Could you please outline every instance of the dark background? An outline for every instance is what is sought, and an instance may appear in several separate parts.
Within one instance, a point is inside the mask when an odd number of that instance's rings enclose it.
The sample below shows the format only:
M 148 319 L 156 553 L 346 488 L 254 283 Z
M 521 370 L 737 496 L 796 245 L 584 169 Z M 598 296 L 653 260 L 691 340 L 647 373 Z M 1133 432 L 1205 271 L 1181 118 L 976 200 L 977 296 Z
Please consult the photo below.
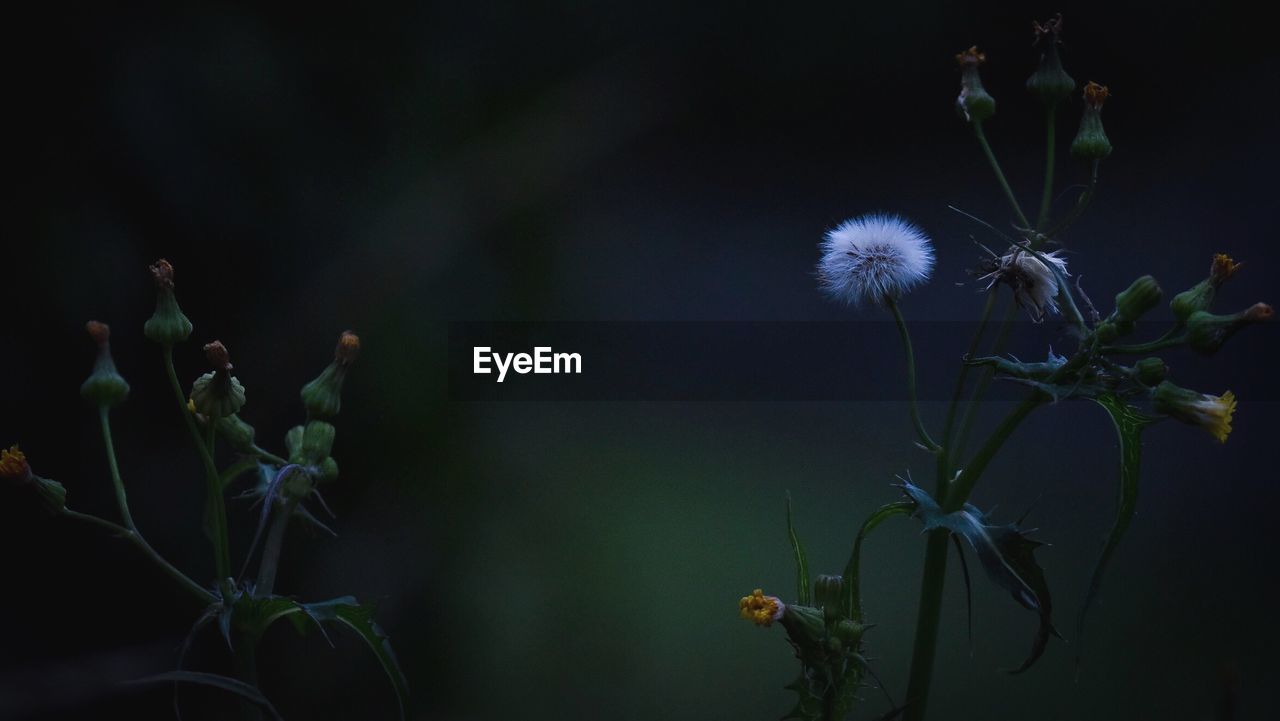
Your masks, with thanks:
M 200 580 L 213 574 L 200 532 L 201 481 L 154 348 L 138 332 L 154 301 L 145 266 L 162 255 L 177 265 L 179 297 L 197 332 L 177 356 L 186 383 L 203 370 L 196 341 L 224 340 L 250 396 L 244 414 L 271 449 L 302 415 L 296 389 L 322 368 L 341 329 L 358 330 L 366 348 L 347 386 L 335 452 L 344 476 L 328 494 L 340 539 L 291 534 L 279 588 L 311 600 L 351 593 L 377 604 L 415 692 L 418 718 L 776 718 L 788 709 L 795 664 L 779 630 L 760 631 L 737 619 L 735 600 L 757 586 L 786 597 L 793 578 L 782 522 L 783 496 L 790 491 L 815 571 L 838 571 L 864 514 L 894 497 L 893 474 L 928 471 L 899 403 L 449 403 L 444 380 L 448 320 L 844 320 L 857 316 L 820 298 L 812 274 L 820 234 L 846 216 L 878 209 L 907 213 L 934 236 L 940 262 L 934 280 L 905 300 L 908 319 L 973 321 L 981 303 L 965 273 L 990 235 L 945 208 L 951 203 L 1003 227 L 1009 215 L 977 147 L 951 107 L 958 85 L 952 55 L 977 42 L 990 56 L 984 76 L 1000 107 L 987 132 L 1027 207 L 1037 201 L 1043 144 L 1040 110 L 1021 87 L 1035 60 L 1029 20 L 1066 12 L 1065 63 L 1079 83 L 1097 79 L 1113 89 L 1104 117 L 1114 146 L 1092 212 L 1066 236 L 1072 270 L 1099 301 L 1149 271 L 1173 293 L 1203 278 L 1212 252 L 1229 252 L 1247 265 L 1222 295 L 1225 310 L 1275 299 L 1276 50 L 1264 19 L 1222 4 L 1175 2 L 1157 6 L 958 3 L 706 4 L 358 4 L 269 8 L 200 4 L 19 12 L 6 25 L 10 202 L 3 248 L 0 443 L 20 442 L 40 474 L 63 482 L 76 509 L 114 516 L 94 415 L 76 393 L 93 357 L 81 324 L 91 317 L 113 324 L 115 356 L 134 393 L 112 418 L 136 520 L 156 547 Z M 1140 511 L 1093 616 L 1085 667 L 1073 682 L 1075 646 L 1054 642 L 1038 668 L 1014 679 L 998 673 L 1025 653 L 1035 620 L 985 581 L 975 586 L 975 651 L 967 649 L 959 574 L 949 582 L 932 708 L 937 719 L 1221 719 L 1224 694 L 1242 719 L 1267 718 L 1276 672 L 1274 403 L 1243 398 L 1229 443 L 1171 423 L 1148 432 Z M 166 690 L 121 691 L 116 682 L 167 670 L 197 609 L 128 546 L 63 521 L 42 519 L 28 499 L 6 489 L 0 499 L 4 576 L 0 625 L 0 718 L 164 718 L 171 713 Z M 1034 415 L 988 472 L 974 499 L 1009 519 L 1040 498 L 1032 518 L 1067 637 L 1114 500 L 1115 440 L 1102 411 L 1065 403 Z M 300 639 L 282 624 L 262 649 L 263 686 L 287 718 L 391 718 L 395 706 L 373 659 L 348 640 Z M 898 523 L 872 539 L 865 583 L 877 671 L 897 698 L 904 691 L 923 544 L 913 523 Z M 1220 391 L 1254 382 L 1275 365 L 1235 344 L 1214 358 Z M 252 512 L 232 504 L 237 554 L 247 545 Z M 211 635 L 196 650 L 201 664 L 217 670 L 223 657 Z M 1040 348 L 1061 336 L 1053 323 L 1029 331 Z M 1058 188 L 1084 179 L 1080 168 L 1063 159 Z M 1075 100 L 1059 121 L 1068 142 L 1080 110 Z M 189 718 L 219 698 L 191 692 Z M 995 402 L 981 416 L 988 425 L 1005 410 Z M 874 693 L 861 718 L 884 710 Z

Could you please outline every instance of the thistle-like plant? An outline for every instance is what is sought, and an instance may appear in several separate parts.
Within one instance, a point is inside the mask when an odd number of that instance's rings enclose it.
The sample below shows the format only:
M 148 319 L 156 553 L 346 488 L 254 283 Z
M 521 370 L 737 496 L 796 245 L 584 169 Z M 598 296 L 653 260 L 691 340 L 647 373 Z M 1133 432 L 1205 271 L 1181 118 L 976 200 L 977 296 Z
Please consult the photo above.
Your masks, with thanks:
M 1020 423 L 1039 407 L 1065 400 L 1088 400 L 1106 410 L 1119 437 L 1118 501 L 1111 529 L 1098 559 L 1076 623 L 1077 654 L 1086 615 L 1110 560 L 1130 524 L 1136 508 L 1143 431 L 1166 417 L 1199 427 L 1222 443 L 1228 438 L 1237 402 L 1233 392 L 1212 395 L 1176 386 L 1158 352 L 1178 346 L 1213 355 L 1238 329 L 1271 318 L 1272 308 L 1262 302 L 1227 316 L 1211 312 L 1218 291 L 1241 267 L 1227 255 L 1214 256 L 1206 279 L 1171 299 L 1172 323 L 1149 340 L 1131 341 L 1145 315 L 1162 301 L 1163 291 L 1155 279 L 1144 274 L 1115 296 L 1114 306 L 1103 316 L 1070 277 L 1060 246 L 1062 233 L 1079 218 L 1095 195 L 1101 162 L 1113 151 L 1100 119 L 1108 88 L 1090 81 L 1083 89 L 1083 116 L 1069 152 L 1087 172 L 1087 184 L 1066 212 L 1053 214 L 1057 115 L 1076 89 L 1060 58 L 1061 16 L 1032 26 L 1042 55 L 1026 86 L 1045 108 L 1047 144 L 1041 202 L 1034 222 L 1025 214 L 985 136 L 984 123 L 995 114 L 996 103 L 979 76 L 987 57 L 975 47 L 956 55 L 962 76 L 956 111 L 973 133 L 1013 214 L 1009 234 L 981 222 L 1005 247 L 980 259 L 975 276 L 986 296 L 981 319 L 960 367 L 940 434 L 931 434 L 917 407 L 914 353 L 899 301 L 908 290 L 929 278 L 935 254 L 924 232 L 898 217 L 872 216 L 846 222 L 827 234 L 818 268 L 821 289 L 834 298 L 854 305 L 867 300 L 889 311 L 897 325 L 905 353 L 909 413 L 919 447 L 930 456 L 935 469 L 933 493 L 913 483 L 909 474 L 897 484 L 903 497 L 874 511 L 857 531 L 843 575 L 810 576 L 805 551 L 795 531 L 788 501 L 787 529 L 799 576 L 794 601 L 789 603 L 758 590 L 740 600 L 741 616 L 760 626 L 782 625 L 801 664 L 800 676 L 788 687 L 800 696 L 787 718 L 821 721 L 844 720 L 874 675 L 863 648 L 866 629 L 859 579 L 863 540 L 882 522 L 897 515 L 920 520 L 928 536 L 908 687 L 902 701 L 882 717 L 925 718 L 936 649 L 948 547 L 954 543 L 968 584 L 965 546 L 976 555 L 987 576 L 1039 618 L 1029 655 L 1012 673 L 1030 669 L 1057 634 L 1048 582 L 1033 553 L 1040 544 L 1016 524 L 998 524 L 968 502 L 979 479 Z M 1008 329 L 1020 308 L 1036 322 L 1058 316 L 1076 343 L 1067 356 L 1048 352 L 1044 361 L 1026 363 L 1003 353 Z M 1026 386 L 1026 396 L 972 453 L 966 450 L 975 410 L 994 378 Z M 1005 287 L 1010 295 L 1002 321 L 992 319 Z
M 331 454 L 343 383 L 360 350 L 360 338 L 348 331 L 340 335 L 332 362 L 300 391 L 306 419 L 286 433 L 284 457 L 258 446 L 254 428 L 241 417 L 247 391 L 234 374 L 229 350 L 216 339 L 202 347 L 210 369 L 184 387 L 174 362 L 174 348 L 189 339 L 194 327 L 175 300 L 174 267 L 163 258 L 149 268 L 157 290 L 156 311 L 143 327 L 146 337 L 160 346 L 163 365 L 176 402 L 176 411 L 188 432 L 201 465 L 206 502 L 204 531 L 212 546 L 217 577 L 201 582 L 174 566 L 147 542 L 132 516 L 112 436 L 110 410 L 126 400 L 131 388 L 117 369 L 109 346 L 110 330 L 106 324 L 91 320 L 86 327 L 98 350 L 93 370 L 81 387 L 81 395 L 96 409 L 119 513 L 119 522 L 70 508 L 65 486 L 35 473 L 26 455 L 15 445 L 0 452 L 0 479 L 33 492 L 44 508 L 57 517 L 92 525 L 133 545 L 202 607 L 176 657 L 175 670 L 140 681 L 174 684 L 175 714 L 181 714 L 176 690 L 182 683 L 212 686 L 243 698 L 245 719 L 280 718 L 273 705 L 257 686 L 256 649 L 266 629 L 285 618 L 301 633 L 339 625 L 356 633 L 373 651 L 392 684 L 404 719 L 408 700 L 407 685 L 385 633 L 374 621 L 372 609 L 350 596 L 308 603 L 274 591 L 287 526 L 293 521 L 333 534 L 314 512 L 326 509 L 319 487 L 338 480 L 338 466 Z M 234 661 L 235 678 L 184 667 L 185 656 L 198 633 L 217 629 Z M 233 566 L 228 533 L 226 498 L 239 488 L 234 498 L 255 509 L 256 530 L 243 562 Z

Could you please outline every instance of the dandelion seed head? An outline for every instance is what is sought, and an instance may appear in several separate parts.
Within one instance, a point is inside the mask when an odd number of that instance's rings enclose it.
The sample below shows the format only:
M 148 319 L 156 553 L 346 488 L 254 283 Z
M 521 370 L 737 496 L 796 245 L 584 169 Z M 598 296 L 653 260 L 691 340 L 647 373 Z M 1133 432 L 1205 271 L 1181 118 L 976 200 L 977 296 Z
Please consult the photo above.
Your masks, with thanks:
M 867 300 L 878 304 L 888 296 L 897 297 L 928 280 L 934 265 L 934 253 L 931 242 L 922 230 L 897 215 L 874 214 L 847 220 L 826 234 L 821 244 L 822 257 L 818 265 L 818 276 L 822 290 L 833 299 L 855 306 Z
M 1007 254 L 991 260 L 978 280 L 987 282 L 987 291 L 1000 283 L 1005 283 L 1012 288 L 1016 302 L 1027 311 L 1034 322 L 1041 322 L 1048 313 L 1058 313 L 1057 298 L 1060 288 L 1055 268 L 1064 278 L 1068 276 L 1066 261 L 1060 250 L 1034 255 L 1014 246 Z

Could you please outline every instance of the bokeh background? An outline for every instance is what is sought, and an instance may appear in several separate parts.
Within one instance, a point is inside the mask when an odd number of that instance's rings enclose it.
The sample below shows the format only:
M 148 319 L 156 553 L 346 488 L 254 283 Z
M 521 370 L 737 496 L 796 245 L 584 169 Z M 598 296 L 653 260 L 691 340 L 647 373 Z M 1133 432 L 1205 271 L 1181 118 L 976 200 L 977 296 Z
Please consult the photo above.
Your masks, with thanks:
M 113 514 L 96 424 L 76 393 L 93 355 L 80 327 L 90 317 L 114 324 L 114 354 L 134 393 L 112 416 L 135 516 L 153 544 L 198 578 L 213 574 L 200 526 L 200 470 L 177 421 L 156 350 L 138 332 L 154 301 L 145 266 L 162 255 L 178 266 L 179 296 L 200 341 L 223 339 L 250 394 L 245 416 L 271 448 L 302 415 L 296 390 L 323 367 L 340 330 L 357 329 L 366 349 L 347 387 L 335 453 L 344 477 L 328 494 L 340 538 L 291 534 L 279 586 L 311 600 L 351 593 L 376 603 L 412 683 L 418 719 L 775 719 L 789 709 L 796 665 L 779 629 L 760 631 L 737 619 L 736 599 L 758 585 L 786 597 L 794 579 L 781 514 L 789 491 L 816 571 L 838 572 L 864 514 L 893 498 L 893 475 L 927 468 L 899 403 L 450 403 L 444 377 L 448 320 L 846 320 L 851 314 L 820 299 L 811 274 L 820 233 L 851 214 L 880 209 L 909 213 L 937 239 L 938 275 L 905 305 L 909 319 L 973 321 L 981 304 L 968 277 L 980 229 L 945 208 L 951 203 L 1003 226 L 1008 214 L 978 150 L 951 107 L 958 85 L 951 55 L 977 42 L 989 55 L 985 83 L 1001 105 L 988 134 L 1026 204 L 1037 199 L 1042 158 L 1040 111 L 1021 87 L 1035 60 L 1029 21 L 1064 10 L 1067 70 L 1113 88 L 1104 118 L 1115 147 L 1091 213 L 1064 238 L 1096 301 L 1149 271 L 1173 292 L 1202 278 L 1214 251 L 1246 261 L 1223 304 L 1276 300 L 1277 56 L 1270 26 L 1228 5 L 1177 1 L 1155 6 L 955 3 L 650 3 L 408 3 L 276 8 L 214 4 L 29 9 L 7 24 L 10 197 L 4 256 L 0 443 L 20 442 L 40 474 L 63 481 L 78 509 Z M 1213 360 L 1222 386 L 1272 389 L 1242 402 L 1229 443 L 1168 423 L 1148 432 L 1140 511 L 1092 617 L 1085 666 L 1074 676 L 1075 645 L 1054 642 L 1037 668 L 1018 678 L 999 673 L 1026 653 L 1035 618 L 980 578 L 974 589 L 975 647 L 966 644 L 964 594 L 953 562 L 932 705 L 936 719 L 1255 719 L 1268 717 L 1276 684 L 1275 562 L 1274 361 L 1242 341 Z M 167 718 L 168 691 L 122 689 L 117 682 L 169 669 L 196 609 L 126 545 L 36 514 L 28 500 L 6 490 L 0 505 L 4 574 L 0 628 L 0 719 Z M 1011 519 L 1039 499 L 1030 521 L 1052 545 L 1041 553 L 1068 638 L 1114 498 L 1115 438 L 1099 408 L 1065 403 L 1034 415 L 988 473 L 974 499 Z M 263 685 L 287 718 L 390 719 L 395 705 L 375 661 L 347 639 L 302 638 L 280 625 L 263 648 Z M 913 522 L 885 526 L 870 543 L 866 587 L 877 673 L 898 699 L 904 691 L 923 543 Z M 220 699 L 193 691 L 186 717 L 217 716 Z M 232 506 L 239 552 L 253 529 L 250 509 Z M 211 636 L 197 645 L 198 662 L 217 669 L 222 654 Z M 178 353 L 188 380 L 203 369 L 194 341 Z M 1061 334 L 1048 323 L 1031 342 L 1040 348 Z M 1059 188 L 1084 178 L 1063 161 Z M 872 693 L 863 719 L 887 707 Z M 1061 123 L 1074 133 L 1078 101 Z

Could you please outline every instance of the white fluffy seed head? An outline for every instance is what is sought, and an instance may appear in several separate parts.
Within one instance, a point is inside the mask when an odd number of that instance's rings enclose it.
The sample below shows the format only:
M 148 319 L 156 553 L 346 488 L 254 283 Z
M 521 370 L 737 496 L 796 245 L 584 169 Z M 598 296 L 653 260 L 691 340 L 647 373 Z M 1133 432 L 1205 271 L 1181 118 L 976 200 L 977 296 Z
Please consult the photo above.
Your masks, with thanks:
M 929 238 L 916 226 L 896 215 L 873 214 L 847 220 L 826 234 L 821 244 L 822 257 L 818 265 L 818 276 L 822 290 L 832 298 L 853 305 L 866 301 L 881 303 L 887 296 L 898 297 L 929 278 L 934 265 L 934 252 Z
M 1016 302 L 1027 311 L 1034 322 L 1041 322 L 1047 314 L 1059 312 L 1056 299 L 1060 291 L 1058 276 L 1041 258 L 1051 264 L 1065 277 L 1069 276 L 1066 261 L 1060 250 L 1041 254 L 1039 258 L 1015 246 L 1003 256 L 992 260 L 986 273 L 978 278 L 988 282 L 986 289 L 990 289 L 999 283 L 1006 283 L 1012 288 Z

